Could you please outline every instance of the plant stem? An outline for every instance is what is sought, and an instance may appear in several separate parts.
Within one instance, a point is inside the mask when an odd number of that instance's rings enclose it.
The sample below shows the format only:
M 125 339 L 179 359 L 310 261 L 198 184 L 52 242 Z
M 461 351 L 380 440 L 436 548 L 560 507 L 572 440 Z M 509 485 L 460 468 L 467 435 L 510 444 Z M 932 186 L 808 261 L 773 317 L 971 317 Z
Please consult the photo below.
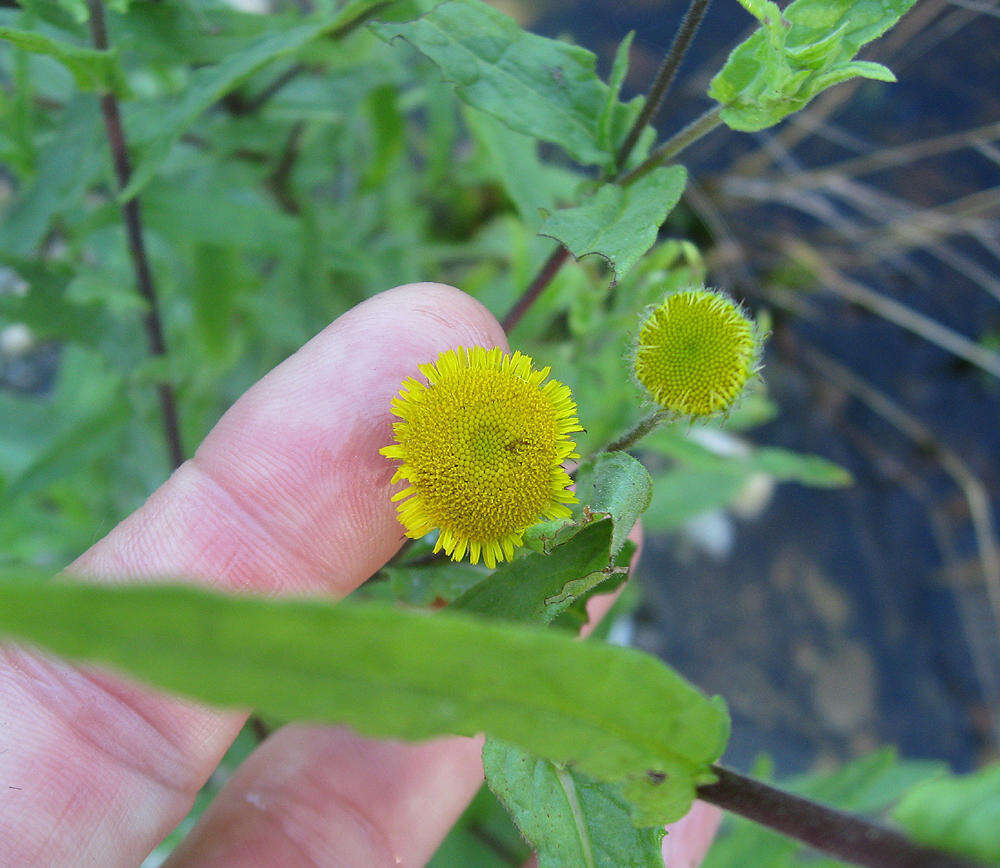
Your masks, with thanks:
M 699 798 L 793 838 L 840 859 L 869 868 L 976 868 L 978 863 L 931 848 L 915 844 L 900 833 L 857 816 L 840 811 L 783 791 L 714 764 L 711 769 L 718 779 L 716 783 L 699 786 L 697 792 Z
M 306 70 L 306 65 L 297 63 L 279 75 L 258 93 L 251 97 L 245 97 L 237 92 L 227 94 L 222 100 L 222 104 L 235 116 L 244 116 L 256 113 L 274 96 L 287 85 Z
M 656 410 L 649 414 L 601 450 L 604 452 L 623 451 L 628 449 L 653 430 L 663 421 L 670 416 L 669 412 L 662 410 Z
M 153 356 L 163 357 L 167 355 L 157 294 L 148 259 L 143 233 L 139 201 L 136 196 L 121 205 L 128 243 L 138 288 L 147 305 L 144 323 Z M 115 171 L 120 190 L 126 189 L 131 177 L 131 165 L 117 101 L 113 94 L 105 93 L 99 98 Z M 172 386 L 166 382 L 156 384 L 163 420 L 164 433 L 172 467 L 177 468 L 184 460 L 184 452 L 181 438 L 176 401 Z M 98 50 L 107 51 L 108 44 L 102 0 L 89 0 L 90 24 L 93 41 Z
M 549 256 L 541 268 L 538 274 L 522 295 L 501 321 L 501 325 L 505 332 L 509 332 L 519 321 L 555 276 L 570 254 L 568 249 L 561 245 Z
M 663 162 L 669 161 L 691 144 L 710 132 L 722 123 L 720 116 L 724 106 L 716 105 L 679 132 L 652 153 L 648 159 L 630 172 L 615 181 L 624 186 L 644 175 Z M 501 321 L 504 330 L 508 331 L 515 326 L 552 280 L 569 256 L 569 251 L 561 245 L 546 261 L 531 284 Z
M 642 111 L 631 128 L 616 157 L 616 167 L 623 168 L 644 129 L 658 111 L 666 94 L 707 10 L 710 0 L 691 0 L 677 33 L 649 91 Z
M 628 185 L 658 166 L 673 159 L 694 142 L 708 134 L 722 123 L 721 114 L 725 106 L 717 104 L 682 129 L 657 149 L 641 164 L 618 179 L 623 186 Z

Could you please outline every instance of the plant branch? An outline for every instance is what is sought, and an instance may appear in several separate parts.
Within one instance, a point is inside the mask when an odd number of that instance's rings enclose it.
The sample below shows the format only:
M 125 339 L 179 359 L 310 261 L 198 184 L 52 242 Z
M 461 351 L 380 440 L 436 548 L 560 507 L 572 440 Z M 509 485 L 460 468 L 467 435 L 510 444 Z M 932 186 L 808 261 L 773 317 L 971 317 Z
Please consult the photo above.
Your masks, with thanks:
M 560 244 L 548 258 L 533 281 L 518 300 L 501 321 L 501 325 L 505 332 L 509 332 L 513 327 L 517 325 L 527 311 L 553 279 L 570 254 L 568 249 Z
M 644 162 L 630 172 L 618 175 L 613 182 L 624 186 L 644 175 L 657 166 L 672 159 L 691 144 L 706 135 L 722 123 L 721 114 L 724 106 L 717 105 L 679 132 L 653 152 Z M 658 107 L 700 23 L 710 0 L 692 0 L 677 36 L 655 80 L 646 107 L 652 106 L 650 114 Z M 552 280 L 569 256 L 569 251 L 561 245 L 546 261 L 533 281 L 500 322 L 506 332 L 515 326 Z M 644 111 L 637 120 L 618 155 L 617 164 L 621 165 L 634 147 L 633 132 L 636 140 L 649 119 Z
M 935 849 L 915 844 L 900 833 L 858 816 L 830 808 L 741 775 L 721 766 L 713 765 L 712 770 L 718 779 L 715 783 L 698 787 L 699 798 L 772 829 L 840 859 L 869 868 L 978 868 L 978 863 Z
M 144 322 L 151 352 L 154 356 L 163 357 L 167 354 L 156 288 L 150 268 L 143 233 L 139 199 L 133 197 L 121 205 L 128 243 L 138 288 L 147 305 Z M 115 172 L 120 191 L 128 187 L 132 170 L 117 100 L 112 93 L 103 93 L 100 98 L 100 103 Z M 176 400 L 172 386 L 167 382 L 156 384 L 163 421 L 163 429 L 172 466 L 176 468 L 185 460 L 180 431 Z M 109 49 L 102 0 L 89 0 L 91 34 L 95 47 L 103 52 Z
M 245 97 L 236 91 L 223 96 L 222 103 L 233 116 L 244 116 L 254 114 L 265 105 L 268 101 L 293 80 L 306 70 L 306 66 L 301 63 L 296 63 L 279 75 L 258 93 L 250 97 Z
M 691 144 L 710 132 L 722 123 L 720 116 L 724 106 L 717 105 L 687 126 L 651 154 L 649 158 L 630 172 L 615 181 L 624 186 L 644 175 L 663 162 L 669 161 Z M 507 332 L 516 325 L 530 307 L 553 279 L 569 256 L 569 251 L 561 245 L 546 261 L 529 287 L 500 322 Z
M 662 410 L 655 410 L 637 423 L 601 450 L 604 452 L 623 451 L 628 449 L 656 428 L 659 424 L 670 416 L 669 412 Z
M 644 162 L 619 178 L 618 182 L 624 186 L 633 182 L 658 166 L 671 160 L 693 143 L 706 135 L 723 123 L 721 113 L 726 106 L 717 104 L 682 129 L 658 148 L 654 150 Z
M 710 0 L 691 0 L 690 4 L 665 58 L 647 95 L 645 104 L 640 114 L 631 128 L 616 156 L 616 166 L 623 169 L 642 132 L 660 108 L 665 96 L 709 6 Z

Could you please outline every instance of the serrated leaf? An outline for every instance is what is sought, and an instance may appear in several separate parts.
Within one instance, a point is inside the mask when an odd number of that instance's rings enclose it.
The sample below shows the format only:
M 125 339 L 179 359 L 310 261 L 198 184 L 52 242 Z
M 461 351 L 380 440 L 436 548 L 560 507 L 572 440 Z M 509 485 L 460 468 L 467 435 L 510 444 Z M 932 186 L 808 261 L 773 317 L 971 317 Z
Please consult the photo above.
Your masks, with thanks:
M 483 732 L 562 765 L 568 764 L 595 779 L 626 785 L 637 815 L 648 825 L 671 821 L 687 811 L 700 781 L 712 779 L 709 766 L 722 753 L 728 734 L 728 716 L 717 700 L 710 700 L 655 658 L 632 649 L 576 641 L 560 632 L 486 620 L 447 609 L 433 616 L 379 604 L 229 596 L 186 585 L 110 586 L 0 581 L 0 632 L 68 657 L 110 665 L 158 686 L 220 707 L 253 707 L 281 719 L 346 724 L 369 736 L 422 739 L 449 733 L 467 735 Z M 657 785 L 647 775 L 651 769 L 668 775 Z
M 131 96 L 127 81 L 118 64 L 117 54 L 114 50 L 104 51 L 78 46 L 54 39 L 38 32 L 21 30 L 0 25 L 0 38 L 26 51 L 50 56 L 62 63 L 72 75 L 76 85 L 80 90 L 101 93 L 112 93 L 123 99 Z
M 591 780 L 579 772 L 558 766 L 501 742 L 489 740 L 483 748 L 483 762 L 489 786 L 504 805 L 536 852 L 540 868 L 562 868 L 573 864 L 593 868 L 619 868 L 623 866 L 662 868 L 661 842 L 664 832 L 662 827 L 636 828 L 632 822 L 628 803 L 610 786 Z
M 601 117 L 609 96 L 609 87 L 596 76 L 594 54 L 582 48 L 523 31 L 514 20 L 479 0 L 447 0 L 413 22 L 373 24 L 374 31 L 385 40 L 403 38 L 439 66 L 462 100 L 492 115 L 516 131 L 558 145 L 580 163 L 606 165 L 611 153 L 602 143 Z M 620 117 L 634 116 L 635 107 L 616 103 L 606 126 L 620 125 Z
M 997 831 L 1000 826 L 1000 764 L 994 764 L 972 774 L 961 776 L 946 776 L 924 782 L 906 794 L 893 812 L 893 816 L 918 842 L 1000 865 L 1000 836 Z
M 891 71 L 879 64 L 852 60 L 860 48 L 884 33 L 914 4 L 915 0 L 797 0 L 782 11 L 768 0 L 741 0 L 744 6 L 763 23 L 762 27 L 732 51 L 724 67 L 712 80 L 708 94 L 723 104 L 722 119 L 732 129 L 754 131 L 769 127 L 801 108 L 827 87 L 860 76 L 883 81 L 894 81 Z
M 611 546 L 612 554 L 617 554 L 637 521 L 650 505 L 653 491 L 651 478 L 645 467 L 636 459 L 624 452 L 600 453 L 601 454 L 580 464 L 576 477 L 576 493 L 580 504 L 588 507 L 594 513 L 609 513 L 614 524 Z
M 620 280 L 655 243 L 660 227 L 680 199 L 686 183 L 687 174 L 682 165 L 656 168 L 627 187 L 609 183 L 603 185 L 581 205 L 552 212 L 538 231 L 559 241 L 578 259 L 590 254 L 596 254 L 605 258 L 613 270 L 615 281 Z
M 610 549 L 613 529 L 612 521 L 601 520 L 584 527 L 568 542 L 557 547 L 549 554 L 534 553 L 504 564 L 453 602 L 450 608 L 479 614 L 514 622 L 548 624 L 570 607 L 577 598 L 612 578 L 614 574 L 607 572 L 611 559 Z
M 174 95 L 145 103 L 128 115 L 128 125 L 138 146 L 139 155 L 131 181 L 121 195 L 122 200 L 138 194 L 155 175 L 173 146 L 201 114 L 257 71 L 276 59 L 292 54 L 324 35 L 346 33 L 375 10 L 386 5 L 384 0 L 353 0 L 339 10 L 318 15 L 306 20 L 294 19 L 295 23 L 276 23 L 266 32 L 249 40 L 242 49 L 231 53 L 215 65 L 196 70 L 180 98 Z

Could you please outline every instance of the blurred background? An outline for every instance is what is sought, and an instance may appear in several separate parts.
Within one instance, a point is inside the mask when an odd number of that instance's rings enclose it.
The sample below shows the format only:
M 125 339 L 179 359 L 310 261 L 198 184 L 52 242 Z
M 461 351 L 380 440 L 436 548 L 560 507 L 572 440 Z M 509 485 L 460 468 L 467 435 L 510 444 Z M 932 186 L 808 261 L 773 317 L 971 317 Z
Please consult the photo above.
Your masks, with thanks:
M 772 330 L 763 369 L 766 382 L 724 426 L 664 429 L 643 448 L 658 491 L 648 516 L 639 608 L 616 632 L 669 661 L 706 690 L 726 696 L 735 720 L 728 762 L 744 770 L 764 751 L 782 774 L 820 769 L 891 743 L 906 757 L 943 759 L 960 772 L 996 756 L 1000 723 L 1000 577 L 996 515 L 1000 482 L 1000 6 L 986 0 L 921 0 L 896 29 L 861 54 L 892 67 L 900 82 L 841 84 L 775 129 L 752 135 L 718 129 L 682 156 L 692 181 L 648 263 L 613 291 L 632 317 L 663 288 L 702 277 L 744 301 Z M 502 315 L 552 248 L 504 189 L 495 164 L 502 133 L 459 104 L 431 66 L 403 44 L 390 48 L 363 34 L 334 46 L 318 45 L 259 69 L 183 131 L 142 196 L 144 226 L 162 309 L 169 355 L 150 359 L 111 178 L 96 97 L 78 93 L 65 69 L 49 58 L 0 47 L 0 562 L 60 568 L 138 505 L 170 472 L 154 384 L 169 381 L 177 392 L 182 438 L 189 453 L 234 397 L 338 314 L 379 289 L 422 278 L 452 281 Z M 623 340 L 632 326 L 606 304 L 609 276 L 592 256 L 567 268 L 511 338 L 557 367 L 575 387 L 594 447 L 638 410 L 619 346 L 580 356 L 607 322 Z M 136 3 L 108 24 L 141 105 L 125 104 L 125 127 L 138 155 L 150 152 L 155 114 L 194 86 L 198 66 L 217 63 L 257 25 L 220 3 Z M 537 33 L 570 38 L 594 51 L 605 77 L 620 39 L 636 31 L 624 96 L 643 92 L 669 45 L 686 4 L 675 2 L 505 2 L 495 4 Z M 655 124 L 664 138 L 708 108 L 707 83 L 752 23 L 737 3 L 716 0 Z M 577 180 L 556 149 L 542 148 L 546 182 L 568 203 Z M 86 40 L 79 20 L 55 13 L 37 26 Z M 285 14 L 297 5 L 259 1 L 248 11 Z M 24 23 L 9 6 L 0 10 L 0 24 Z

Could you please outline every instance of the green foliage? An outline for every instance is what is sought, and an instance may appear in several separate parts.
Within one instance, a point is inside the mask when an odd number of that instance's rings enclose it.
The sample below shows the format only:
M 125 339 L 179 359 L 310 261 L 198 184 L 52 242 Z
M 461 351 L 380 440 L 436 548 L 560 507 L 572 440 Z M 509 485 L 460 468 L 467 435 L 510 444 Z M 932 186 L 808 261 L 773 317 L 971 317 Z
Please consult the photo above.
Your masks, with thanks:
M 337 315 L 384 288 L 419 279 L 456 283 L 500 316 L 530 283 L 557 238 L 581 261 L 567 264 L 513 332 L 512 342 L 555 368 L 580 403 L 582 454 L 592 454 L 635 420 L 639 410 L 625 355 L 641 311 L 671 291 L 706 280 L 704 263 L 692 242 L 659 236 L 687 181 L 682 166 L 656 168 L 625 189 L 614 184 L 616 152 L 643 103 L 620 101 L 633 34 L 618 46 L 607 84 L 598 77 L 592 52 L 529 33 L 481 0 L 317 2 L 315 12 L 253 15 L 216 0 L 106 3 L 110 51 L 91 49 L 84 0 L 22 0 L 21 9 L 0 9 L 0 158 L 12 191 L 0 191 L 0 325 L 30 326 L 38 352 L 57 356 L 54 384 L 31 395 L 0 391 L 0 565 L 0 627 L 60 653 L 108 663 L 211 704 L 254 706 L 275 717 L 347 722 L 368 733 L 406 738 L 485 731 L 488 778 L 545 864 L 659 864 L 659 823 L 682 815 L 726 743 L 725 708 L 646 655 L 566 636 L 585 622 L 586 601 L 623 583 L 635 547 L 625 539 L 647 507 L 647 531 L 673 527 L 697 511 L 729 503 L 755 475 L 834 487 L 849 481 L 843 471 L 819 459 L 756 446 L 722 456 L 668 427 L 641 444 L 657 485 L 638 458 L 599 453 L 578 467 L 575 517 L 528 530 L 529 551 L 497 570 L 434 561 L 427 541 L 419 541 L 356 594 L 379 603 L 273 602 L 167 587 L 108 588 L 14 581 L 25 563 L 58 569 L 144 500 L 169 472 L 153 384 L 168 382 L 177 394 L 185 445 L 196 445 L 237 395 Z M 765 27 L 735 51 L 711 87 L 731 127 L 755 130 L 776 122 L 831 84 L 855 75 L 886 78 L 885 68 L 853 61 L 854 54 L 909 8 L 909 2 L 796 0 L 782 19 L 772 3 L 746 2 Z M 484 791 L 431 864 L 519 864 L 528 852 L 495 798 Z M 119 205 L 137 196 L 169 352 L 151 360 Z M 118 197 L 98 96 L 118 96 L 134 173 Z M 775 409 L 759 390 L 728 420 L 728 427 L 751 427 Z M 656 132 L 647 128 L 629 163 L 644 159 Z M 233 768 L 252 746 L 244 735 L 226 760 Z M 431 616 L 385 603 L 456 609 Z M 504 858 L 485 848 L 477 828 L 501 843 Z
M 619 581 L 625 577 L 611 566 L 612 521 L 604 520 L 590 524 L 555 549 L 552 554 L 533 553 L 500 566 L 487 578 L 472 587 L 454 601 L 451 608 L 518 622 L 549 624 L 570 607 L 579 598 L 617 576 Z
M 754 448 L 740 441 L 726 441 L 728 454 L 719 454 L 686 434 L 679 425 L 664 426 L 643 440 L 642 448 L 669 458 L 673 464 L 669 469 L 656 473 L 653 498 L 645 524 L 651 530 L 666 530 L 675 528 L 701 513 L 724 506 L 736 498 L 752 479 L 763 476 L 777 482 L 796 482 L 811 486 L 835 488 L 851 484 L 851 476 L 842 468 L 817 456 L 799 454 L 776 448 Z
M 649 506 L 652 498 L 652 481 L 646 468 L 636 459 L 624 452 L 603 452 L 581 463 L 576 476 L 576 493 L 581 506 L 593 513 L 605 513 L 611 516 L 615 526 L 611 541 L 611 553 L 616 555 L 620 551 L 628 534 Z
M 580 643 L 558 633 L 443 611 L 434 617 L 373 603 L 339 603 L 228 596 L 181 585 L 106 586 L 0 581 L 0 631 L 73 658 L 109 664 L 163 688 L 224 707 L 254 707 L 280 718 L 345 723 L 368 735 L 415 739 L 450 733 L 472 735 L 482 731 L 558 763 L 572 765 L 593 778 L 622 785 L 637 818 L 646 825 L 681 817 L 690 806 L 697 783 L 712 779 L 707 767 L 719 757 L 728 736 L 728 716 L 718 701 L 708 699 L 659 661 L 633 650 L 596 643 Z M 667 775 L 658 785 L 646 776 L 650 769 Z
M 474 866 L 478 868 L 503 868 L 523 865 L 531 855 L 531 851 L 510 819 L 506 810 L 487 787 L 483 786 L 429 862 L 427 868 L 453 868 L 457 866 Z
M 680 199 L 686 182 L 687 172 L 681 165 L 655 169 L 624 189 L 613 183 L 604 184 L 580 206 L 559 210 L 549 215 L 538 231 L 561 242 L 579 259 L 589 254 L 597 254 L 606 259 L 613 272 L 615 280 L 621 279 L 655 243 L 659 228 Z
M 611 868 L 622 866 L 662 866 L 661 840 L 664 833 L 662 827 L 636 828 L 631 820 L 628 804 L 610 788 L 593 781 L 575 770 L 561 767 L 499 742 L 488 740 L 483 753 L 484 767 L 491 789 L 509 811 L 523 834 L 535 850 L 541 868 L 558 868 L 569 865 Z
M 480 0 L 448 0 L 412 22 L 375 25 L 375 32 L 389 41 L 401 36 L 438 65 L 463 101 L 494 116 L 515 130 L 561 147 L 582 164 L 608 165 L 618 140 L 641 108 L 641 99 L 625 105 L 618 103 L 615 94 L 595 76 L 595 56 L 585 49 L 525 32 L 511 19 Z
M 230 52 L 216 65 L 198 70 L 193 74 L 181 98 L 172 97 L 146 103 L 130 117 L 130 128 L 139 131 L 136 140 L 142 151 L 129 185 L 122 193 L 123 199 L 135 196 L 152 178 L 178 140 L 202 113 L 258 70 L 277 59 L 297 51 L 324 35 L 341 36 L 366 18 L 369 13 L 386 4 L 380 0 L 353 0 L 342 9 L 316 15 L 312 20 L 302 23 L 293 18 L 281 25 L 273 26 L 261 36 L 252 38 L 239 50 Z
M 0 38 L 23 50 L 53 57 L 65 66 L 71 73 L 76 87 L 83 91 L 111 92 L 125 99 L 131 95 L 126 79 L 118 64 L 116 52 L 84 48 L 57 40 L 40 33 L 0 26 Z
M 762 27 L 732 51 L 724 67 L 711 82 L 709 95 L 725 106 L 721 118 L 734 130 L 753 131 L 768 128 L 802 107 L 828 87 L 858 77 L 893 82 L 896 78 L 884 65 L 853 59 L 859 49 L 885 32 L 914 4 L 915 0 L 797 0 L 783 11 L 771 0 L 739 0 L 761 22 Z
M 921 843 L 945 849 L 994 864 L 1000 864 L 1000 836 L 997 832 L 1000 821 L 1000 765 L 994 764 L 970 775 L 933 777 L 907 792 L 893 812 L 893 817 Z

